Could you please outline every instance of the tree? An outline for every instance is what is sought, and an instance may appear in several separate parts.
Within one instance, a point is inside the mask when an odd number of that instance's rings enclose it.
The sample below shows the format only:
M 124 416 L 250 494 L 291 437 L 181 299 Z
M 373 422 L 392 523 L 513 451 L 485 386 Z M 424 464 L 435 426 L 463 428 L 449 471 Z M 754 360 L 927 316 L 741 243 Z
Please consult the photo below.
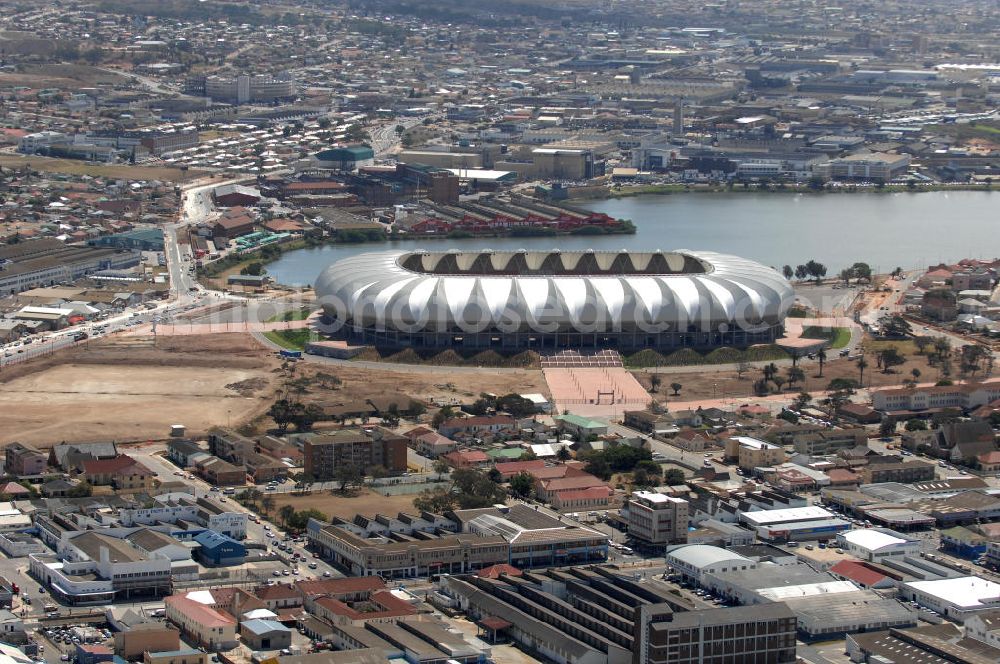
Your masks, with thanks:
M 439 428 L 445 421 L 454 417 L 454 409 L 450 406 L 444 406 L 435 414 L 432 420 L 432 427 Z
M 265 514 L 269 514 L 275 505 L 275 500 L 273 496 L 269 495 L 265 495 L 261 500 L 261 505 L 263 510 Z
M 266 270 L 263 263 L 256 261 L 248 264 L 240 270 L 240 274 L 242 275 L 261 276 L 266 273 Z
M 856 365 L 859 371 L 859 378 L 858 385 L 863 387 L 863 380 L 864 370 L 869 366 L 867 361 L 865 359 L 863 355 L 857 359 Z
M 742 380 L 743 374 L 748 372 L 752 370 L 752 366 L 751 363 L 744 359 L 739 361 L 736 365 L 736 371 L 738 379 Z
M 912 378 L 914 385 L 916 384 L 921 375 L 921 371 L 917 368 L 913 368 L 910 373 L 911 373 Z
M 308 431 L 316 421 L 322 419 L 324 414 L 322 408 L 317 404 L 311 403 L 304 406 L 301 404 L 296 404 L 297 408 L 294 409 L 293 416 L 293 420 L 298 431 Z
M 871 282 L 872 272 L 872 268 L 867 263 L 861 262 L 857 262 L 849 269 L 855 279 L 867 281 Z
M 795 269 L 795 277 L 800 280 L 804 280 L 809 275 L 809 271 L 805 265 L 798 265 Z
M 457 498 L 458 505 L 463 509 L 470 509 L 490 506 L 499 503 L 505 502 L 507 492 L 499 485 L 491 481 L 485 472 L 474 469 L 456 469 L 451 474 L 452 484 L 451 491 Z
M 446 460 L 438 458 L 440 459 L 435 460 L 432 466 L 433 470 L 438 476 L 439 481 L 443 475 L 449 473 L 451 470 L 451 466 Z
M 492 481 L 496 483 L 501 483 L 503 479 L 502 474 L 496 467 L 492 467 L 487 473 L 487 477 Z
M 584 470 L 588 473 L 604 480 L 610 479 L 612 474 L 611 468 L 603 454 L 599 453 L 589 453 L 584 456 L 585 463 Z
M 280 433 L 286 432 L 288 427 L 295 419 L 295 410 L 291 402 L 287 399 L 278 399 L 269 409 L 267 415 L 272 418 L 277 426 Z
M 827 354 L 825 348 L 821 348 L 817 351 L 816 355 L 819 365 L 819 372 L 818 376 L 821 377 L 823 376 L 823 371 L 825 363 L 827 358 Z
M 534 477 L 524 470 L 510 478 L 509 485 L 510 492 L 513 496 L 524 499 L 531 497 L 534 487 Z
M 803 391 L 798 394 L 795 399 L 794 403 L 796 410 L 801 410 L 807 406 L 812 400 L 812 396 L 807 392 Z
M 922 419 L 917 418 L 913 418 L 908 420 L 905 424 L 905 430 L 909 432 L 918 431 L 923 431 L 929 429 L 926 421 Z
M 807 274 L 812 277 L 818 282 L 826 275 L 827 269 L 823 264 L 813 260 L 809 260 L 805 266 Z
M 890 418 L 886 417 L 881 420 L 879 430 L 880 436 L 885 437 L 891 436 L 895 433 L 896 429 L 895 421 Z
M 500 397 L 496 400 L 495 405 L 496 410 L 505 412 L 516 418 L 522 418 L 534 415 L 537 411 L 536 405 L 530 400 L 515 393 L 511 393 Z
M 561 446 L 557 452 L 556 456 L 559 461 L 564 462 L 571 460 L 572 455 L 567 446 Z
M 793 387 L 795 383 L 805 381 L 805 372 L 799 367 L 793 366 L 786 369 L 789 390 Z
M 346 492 L 347 488 L 353 485 L 359 485 L 363 482 L 364 474 L 360 467 L 353 464 L 341 464 L 335 469 L 333 478 L 339 485 L 339 492 L 343 493 Z
M 655 486 L 657 482 L 644 468 L 636 468 L 632 474 L 632 482 L 634 486 L 645 487 Z
M 782 274 L 786 279 L 791 280 L 794 274 L 794 270 L 792 266 L 785 264 L 782 269 Z
M 294 506 L 286 504 L 279 508 L 278 515 L 282 523 L 283 524 L 287 525 L 288 521 L 296 511 Z
M 772 380 L 778 392 L 781 392 L 783 386 L 786 382 L 786 380 L 783 376 L 779 375 L 772 376 Z
M 439 487 L 431 489 L 426 489 L 419 494 L 413 501 L 414 508 L 421 512 L 429 512 L 439 514 L 454 509 L 457 503 L 457 498 L 449 489 Z
M 658 389 L 662 382 L 662 378 L 656 373 L 650 374 L 650 392 L 656 393 Z
M 927 347 L 931 345 L 932 339 L 926 336 L 916 336 L 913 340 L 914 345 L 917 347 L 917 351 L 918 355 L 922 355 L 926 352 Z
M 675 486 L 686 483 L 686 480 L 683 471 L 677 468 L 668 468 L 664 474 L 664 484 L 668 486 Z
M 679 396 L 679 393 L 682 388 L 682 384 L 677 382 L 671 382 L 670 387 L 673 391 L 673 396 Z
M 877 366 L 881 367 L 883 373 L 890 373 L 892 368 L 905 363 L 905 358 L 895 347 L 890 347 L 879 351 L 876 356 Z

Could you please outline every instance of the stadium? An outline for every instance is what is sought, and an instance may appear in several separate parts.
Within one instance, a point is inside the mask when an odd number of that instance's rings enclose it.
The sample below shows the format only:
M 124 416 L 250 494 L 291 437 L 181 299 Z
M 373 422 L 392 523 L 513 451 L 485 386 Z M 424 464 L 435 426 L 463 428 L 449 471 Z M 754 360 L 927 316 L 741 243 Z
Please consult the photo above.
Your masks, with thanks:
M 644 252 L 614 251 L 398 251 L 367 253 L 339 260 L 325 269 L 316 281 L 315 292 L 328 322 L 349 341 L 385 347 L 498 349 L 532 349 L 612 348 L 616 349 L 741 347 L 774 341 L 783 334 L 783 322 L 794 297 L 790 283 L 772 268 L 741 257 L 702 251 Z

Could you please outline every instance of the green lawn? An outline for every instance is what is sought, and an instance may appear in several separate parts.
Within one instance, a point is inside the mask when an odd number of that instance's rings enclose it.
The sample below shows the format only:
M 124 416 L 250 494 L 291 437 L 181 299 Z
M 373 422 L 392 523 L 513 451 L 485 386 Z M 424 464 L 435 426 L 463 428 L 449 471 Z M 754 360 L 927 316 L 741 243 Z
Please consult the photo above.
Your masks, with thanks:
M 311 314 L 313 310 L 307 307 L 302 307 L 299 309 L 286 311 L 280 314 L 273 316 L 266 321 L 270 323 L 277 322 L 285 322 L 306 320 Z
M 846 347 L 849 343 L 851 338 L 851 332 L 849 328 L 840 327 L 836 328 L 823 328 L 811 326 L 803 328 L 802 338 L 811 339 L 825 339 L 830 340 L 830 349 L 838 349 Z
M 313 339 L 313 331 L 307 328 L 297 328 L 295 329 L 270 331 L 264 333 L 264 336 L 271 341 L 289 350 L 304 350 L 306 344 Z

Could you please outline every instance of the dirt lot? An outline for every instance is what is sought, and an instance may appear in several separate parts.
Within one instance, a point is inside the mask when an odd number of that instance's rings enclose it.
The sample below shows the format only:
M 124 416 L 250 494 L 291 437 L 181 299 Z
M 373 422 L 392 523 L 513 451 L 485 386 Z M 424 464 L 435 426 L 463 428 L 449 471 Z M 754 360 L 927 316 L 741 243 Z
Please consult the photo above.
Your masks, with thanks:
M 366 490 L 355 496 L 332 495 L 328 492 L 317 492 L 304 496 L 294 496 L 290 494 L 275 494 L 275 511 L 287 504 L 294 506 L 298 510 L 312 508 L 317 509 L 329 517 L 336 516 L 350 519 L 357 514 L 361 514 L 370 516 L 380 513 L 393 516 L 402 511 L 413 512 L 413 500 L 417 494 L 407 495 L 385 496 Z
M 650 395 L 661 401 L 691 401 L 700 399 L 752 397 L 753 382 L 761 378 L 761 369 L 766 362 L 754 362 L 751 369 L 739 379 L 734 371 L 724 370 L 710 366 L 692 368 L 690 372 L 662 373 L 662 382 L 656 395 Z M 911 378 L 911 370 L 917 368 L 920 372 L 920 382 L 935 381 L 939 379 L 938 369 L 928 366 L 926 357 L 904 351 L 907 360 L 905 364 L 893 368 L 892 373 L 884 374 L 877 368 L 874 354 L 871 350 L 865 355 L 869 365 L 864 372 L 864 386 L 901 386 L 903 380 Z M 792 388 L 784 387 L 784 392 L 793 395 L 805 390 L 812 392 L 825 390 L 830 381 L 835 378 L 851 378 L 858 380 L 859 372 L 855 362 L 837 357 L 835 350 L 830 352 L 831 358 L 825 364 L 822 377 L 819 376 L 818 362 L 800 361 L 799 366 L 804 370 L 806 377 L 805 384 L 798 383 Z M 641 384 L 648 389 L 650 385 L 648 371 L 638 370 L 633 372 Z M 679 395 L 675 397 L 669 386 L 675 382 L 682 385 Z M 780 372 L 782 376 L 787 375 L 787 367 L 782 366 Z
M 463 400 L 487 392 L 502 395 L 512 393 L 549 393 L 540 370 L 499 371 L 485 368 L 473 371 L 467 370 L 451 370 L 447 367 L 420 366 L 417 370 L 395 371 L 390 368 L 380 369 L 345 366 L 325 367 L 321 365 L 300 364 L 302 375 L 313 375 L 317 372 L 332 374 L 344 381 L 340 389 L 328 394 L 315 393 L 326 399 L 335 398 L 338 393 L 346 400 L 366 399 L 394 393 L 403 393 L 416 398 L 444 403 L 450 400 Z
M 205 171 L 193 170 L 183 171 L 177 168 L 98 164 L 92 162 L 31 156 L 4 154 L 0 156 L 0 167 L 11 168 L 20 168 L 27 166 L 38 171 L 121 179 L 136 181 L 141 180 L 156 180 L 180 183 L 200 178 L 206 175 Z
M 0 444 L 17 440 L 45 447 L 64 440 L 79 441 L 115 440 L 119 442 L 166 438 L 171 424 L 184 423 L 192 434 L 202 433 L 212 426 L 240 423 L 261 413 L 271 404 L 278 361 L 266 354 L 246 335 L 215 335 L 204 337 L 159 338 L 154 347 L 150 339 L 136 338 L 100 340 L 5 370 L 0 378 Z

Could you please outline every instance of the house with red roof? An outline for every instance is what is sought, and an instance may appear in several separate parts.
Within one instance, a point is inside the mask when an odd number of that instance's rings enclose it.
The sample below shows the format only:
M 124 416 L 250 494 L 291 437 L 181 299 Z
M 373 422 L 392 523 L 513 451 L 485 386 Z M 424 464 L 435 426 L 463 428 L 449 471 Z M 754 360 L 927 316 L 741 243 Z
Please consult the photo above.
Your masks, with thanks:
M 481 450 L 456 450 L 456 451 L 443 455 L 443 459 L 447 461 L 453 468 L 458 469 L 484 467 L 489 464 L 490 460 L 489 456 Z
M 236 633 L 238 623 L 234 617 L 223 611 L 184 595 L 173 595 L 166 598 L 164 602 L 167 621 L 172 623 L 192 642 L 209 650 L 230 650 L 238 644 Z
M 508 480 L 512 477 L 522 472 L 527 472 L 536 478 L 535 472 L 545 468 L 546 466 L 545 462 L 540 459 L 531 459 L 533 460 L 505 462 L 498 463 L 494 466 L 500 473 L 503 480 Z
M 573 489 L 555 492 L 550 501 L 553 508 L 557 510 L 588 510 L 607 509 L 611 504 L 611 500 L 614 494 L 613 489 L 607 485 L 600 485 L 581 489 Z
M 535 492 L 538 498 L 555 506 L 563 500 L 559 494 L 567 492 L 575 492 L 597 487 L 603 487 L 610 490 L 607 484 L 595 476 L 586 473 L 582 473 L 578 475 L 561 477 L 549 479 L 536 479 Z M 580 494 L 567 493 L 567 500 L 571 500 L 570 496 L 579 496 Z M 604 499 L 605 506 L 610 497 L 610 492 Z
M 82 462 L 82 477 L 89 483 L 96 486 L 103 485 L 109 485 L 121 490 L 147 490 L 153 488 L 154 473 L 145 466 L 128 455 L 120 455 L 110 459 L 90 459 Z

